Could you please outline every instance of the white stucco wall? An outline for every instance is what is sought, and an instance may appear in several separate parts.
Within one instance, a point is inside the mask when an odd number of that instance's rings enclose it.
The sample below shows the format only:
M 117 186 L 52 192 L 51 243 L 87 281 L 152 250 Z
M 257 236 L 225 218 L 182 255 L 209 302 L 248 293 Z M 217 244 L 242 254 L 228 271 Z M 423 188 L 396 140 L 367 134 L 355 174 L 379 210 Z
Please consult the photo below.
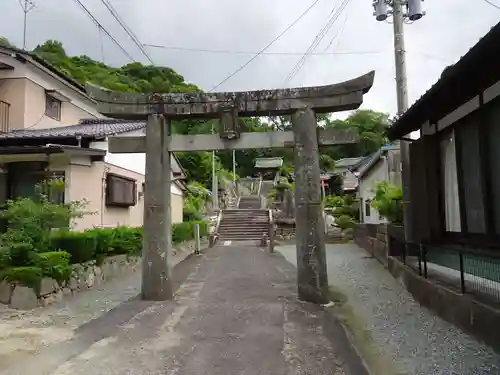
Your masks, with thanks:
M 10 130 L 20 129 L 29 127 L 34 129 L 56 127 L 77 124 L 82 118 L 100 118 L 105 117 L 98 113 L 94 102 L 75 87 L 34 61 L 23 63 L 8 55 L 0 52 L 0 61 L 14 67 L 12 70 L 0 70 L 0 100 L 10 103 Z M 61 117 L 59 121 L 45 116 L 45 90 L 55 90 L 70 100 L 62 103 L 61 108 Z
M 365 202 L 372 199 L 375 195 L 373 191 L 374 185 L 376 181 L 387 180 L 389 179 L 389 175 L 387 159 L 381 158 L 371 169 L 368 173 L 360 178 L 359 183 L 359 197 L 362 199 L 361 204 L 361 209 L 363 210 L 362 223 L 377 224 L 386 222 L 386 220 L 380 217 L 376 209 L 370 206 L 370 216 L 366 216 L 366 211 Z
M 144 176 L 145 172 L 145 154 L 115 154 L 108 152 L 105 157 L 105 162 L 115 165 L 119 167 L 124 168 Z M 92 142 L 89 147 L 108 151 L 108 142 L 106 141 L 101 142 Z M 177 195 L 183 195 L 182 191 L 175 183 L 171 183 L 171 193 Z M 173 179 L 173 172 L 171 176 Z

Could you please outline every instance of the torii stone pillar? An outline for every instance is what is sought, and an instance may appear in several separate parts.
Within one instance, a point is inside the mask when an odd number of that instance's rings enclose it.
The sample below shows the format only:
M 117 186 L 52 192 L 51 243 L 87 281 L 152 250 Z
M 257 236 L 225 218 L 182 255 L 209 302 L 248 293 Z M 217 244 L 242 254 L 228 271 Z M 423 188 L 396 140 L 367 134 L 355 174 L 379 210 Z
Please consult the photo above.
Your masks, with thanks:
M 318 145 L 316 116 L 313 110 L 307 108 L 296 111 L 292 118 L 292 125 L 295 143 L 294 163 L 295 171 L 295 214 L 298 287 L 298 295 L 301 300 L 317 303 L 326 303 L 328 283 L 326 263 L 324 225 L 322 211 L 322 200 L 320 182 L 319 149 Z
M 173 295 L 170 266 L 167 260 L 170 256 L 172 231 L 171 218 L 171 193 L 170 189 L 171 181 L 171 161 L 169 149 L 170 133 L 170 122 L 161 114 L 154 114 L 149 116 L 146 127 L 146 156 L 145 185 L 147 189 L 144 198 L 144 226 L 143 247 L 149 251 L 143 251 L 142 270 L 142 295 L 149 300 L 155 300 L 159 301 L 171 299 Z
M 108 117 L 141 120 L 147 119 L 146 136 L 132 136 L 110 137 L 109 151 L 115 153 L 146 153 L 146 166 L 142 298 L 148 300 L 171 300 L 173 290 L 168 260 L 171 250 L 171 234 L 170 191 L 171 182 L 170 153 L 176 152 L 248 149 L 286 147 L 295 147 L 295 169 L 296 173 L 295 208 L 297 235 L 297 253 L 298 297 L 302 300 L 317 303 L 326 302 L 327 275 L 326 271 L 324 227 L 321 205 L 320 176 L 318 146 L 324 145 L 355 143 L 359 140 L 356 132 L 337 129 L 317 129 L 315 114 L 355 109 L 361 105 L 365 93 L 371 88 L 374 78 L 374 71 L 352 80 L 327 86 L 241 92 L 209 93 L 170 93 L 149 95 L 129 93 L 117 93 L 87 84 L 87 92 L 98 104 L 99 112 Z M 292 115 L 293 131 L 282 131 L 239 133 L 237 116 L 272 116 Z M 170 120 L 186 118 L 219 118 L 222 124 L 219 134 L 170 135 Z

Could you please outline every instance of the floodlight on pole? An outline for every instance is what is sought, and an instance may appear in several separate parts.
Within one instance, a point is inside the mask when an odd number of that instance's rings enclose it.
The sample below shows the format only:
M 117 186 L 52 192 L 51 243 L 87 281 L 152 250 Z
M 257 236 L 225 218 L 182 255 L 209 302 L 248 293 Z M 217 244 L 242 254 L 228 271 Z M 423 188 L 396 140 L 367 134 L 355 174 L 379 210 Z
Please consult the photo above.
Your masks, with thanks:
M 374 8 L 374 12 L 373 14 L 376 18 L 377 21 L 384 21 L 388 18 L 389 14 L 389 3 L 385 0 L 375 0 L 372 4 Z
M 418 20 L 424 16 L 426 12 L 422 10 L 422 4 L 423 0 L 407 0 L 407 16 L 409 20 L 414 21 Z

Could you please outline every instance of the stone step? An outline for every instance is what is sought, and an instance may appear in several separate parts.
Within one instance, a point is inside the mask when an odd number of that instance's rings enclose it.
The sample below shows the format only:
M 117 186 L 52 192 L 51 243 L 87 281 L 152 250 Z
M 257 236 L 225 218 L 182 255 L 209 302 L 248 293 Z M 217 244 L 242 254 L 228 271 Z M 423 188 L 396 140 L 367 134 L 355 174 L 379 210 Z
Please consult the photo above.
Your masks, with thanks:
M 234 218 L 236 219 L 225 219 L 221 220 L 220 225 L 228 224 L 233 225 L 248 225 L 268 223 L 270 219 L 266 218 L 254 218 L 248 219 L 250 218 L 241 219 L 237 218 L 239 219 Z
M 262 237 L 262 235 L 257 236 L 249 235 L 242 235 L 240 236 L 221 236 L 219 237 L 219 241 L 226 241 L 231 240 L 235 241 L 240 240 L 240 241 L 251 240 L 260 240 Z
M 267 214 L 269 210 L 257 208 L 251 209 L 245 209 L 240 208 L 236 209 L 233 209 L 223 210 L 223 213 L 233 213 L 231 214 L 244 213 L 246 214 L 251 213 L 262 214 L 266 213 Z
M 269 232 L 267 227 L 265 228 L 251 228 L 253 229 L 245 228 L 235 228 L 231 229 L 219 230 L 218 234 L 249 234 Z
M 225 217 L 269 217 L 269 215 L 267 212 L 262 214 L 261 213 L 249 212 L 238 212 L 232 213 L 226 212 L 222 214 L 223 219 Z
M 222 215 L 222 219 L 229 217 L 234 218 L 238 218 L 257 217 L 269 217 L 269 215 L 267 212 L 264 214 L 260 214 L 250 213 L 252 212 L 247 213 L 243 212 L 244 213 L 238 213 L 234 214 L 224 213 Z

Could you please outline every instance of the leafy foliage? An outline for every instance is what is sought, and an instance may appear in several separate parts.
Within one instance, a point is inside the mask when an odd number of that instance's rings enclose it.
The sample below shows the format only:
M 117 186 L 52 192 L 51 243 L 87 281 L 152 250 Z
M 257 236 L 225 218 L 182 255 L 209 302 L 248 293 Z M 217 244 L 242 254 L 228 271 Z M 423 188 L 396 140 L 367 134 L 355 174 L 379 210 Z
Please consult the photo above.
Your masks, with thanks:
M 325 207 L 329 208 L 335 218 L 335 222 L 338 227 L 346 234 L 351 232 L 351 230 L 359 220 L 359 200 L 349 195 L 344 195 L 342 196 L 330 196 L 326 198 L 325 203 Z
M 371 206 L 377 210 L 381 216 L 387 219 L 392 224 L 403 224 L 403 208 L 402 191 L 401 187 L 393 184 L 388 181 L 377 181 L 373 190 L 375 195 L 371 202 Z
M 69 229 L 73 219 L 79 218 L 88 213 L 83 210 L 87 203 L 86 201 L 74 201 L 67 204 L 60 204 L 52 203 L 49 198 L 51 192 L 58 189 L 64 189 L 64 184 L 59 180 L 48 180 L 36 185 L 36 198 L 21 198 L 14 200 L 8 200 L 5 204 L 4 209 L 0 211 L 0 218 L 7 222 L 7 231 L 0 236 L 0 244 L 4 246 L 9 246 L 13 249 L 22 244 L 31 246 L 34 251 L 46 251 L 50 243 L 50 234 L 53 229 Z
M 195 182 L 193 182 L 187 186 L 187 192 L 184 197 L 183 220 L 186 221 L 201 220 L 207 202 L 209 198 L 208 191 L 204 186 Z

